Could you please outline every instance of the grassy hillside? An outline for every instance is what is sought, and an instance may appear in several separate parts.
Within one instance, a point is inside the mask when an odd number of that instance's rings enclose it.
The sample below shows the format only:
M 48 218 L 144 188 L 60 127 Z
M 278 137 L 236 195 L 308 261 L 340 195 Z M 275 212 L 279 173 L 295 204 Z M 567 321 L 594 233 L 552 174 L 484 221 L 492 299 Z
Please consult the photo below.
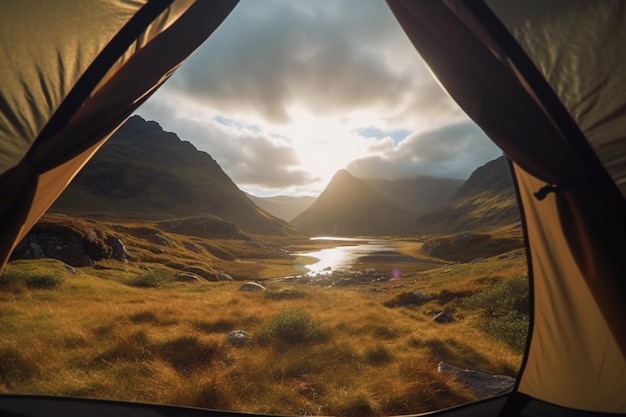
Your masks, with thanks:
M 165 217 L 210 214 L 232 222 L 248 233 L 271 235 L 286 235 L 296 233 L 291 226 L 259 208 L 240 190 L 207 153 L 199 151 L 191 144 L 180 140 L 174 133 L 164 132 L 156 122 L 146 122 L 138 116 L 133 116 L 109 140 L 79 174 L 50 210 L 72 213 L 81 212 L 109 212 L 127 217 L 133 215 Z
M 347 170 L 340 170 L 333 178 L 327 187 L 310 208 L 295 218 L 291 223 L 299 229 L 313 235 L 333 235 L 344 236 L 367 235 L 387 235 L 399 233 L 413 216 L 409 213 L 390 203 L 387 199 L 377 192 L 364 181 L 354 177 Z
M 520 218 L 510 173 L 505 158 L 501 157 L 478 168 L 460 188 L 453 198 L 445 205 L 418 218 L 409 229 L 413 233 L 435 233 L 444 234 L 471 231 L 483 232 L 520 230 Z
M 424 176 L 420 177 L 408 179 L 389 180 L 365 178 L 363 180 L 375 190 L 400 208 L 417 216 L 424 214 L 441 206 L 448 202 L 456 193 L 465 181 L 456 179 L 427 177 Z
M 515 375 L 521 360 L 521 352 L 501 330 L 491 332 L 483 300 L 474 298 L 474 294 L 484 294 L 487 301 L 499 284 L 508 282 L 525 273 L 524 258 L 499 257 L 481 263 L 446 266 L 406 275 L 400 280 L 363 286 L 326 288 L 280 280 L 264 281 L 266 292 L 240 292 L 238 282 L 178 282 L 170 279 L 169 266 L 144 263 L 115 263 L 102 267 L 70 268 L 57 260 L 12 261 L 0 278 L 0 393 L 25 392 L 38 394 L 80 396 L 164 403 L 255 412 L 305 415 L 378 416 L 424 412 L 477 399 L 475 392 L 436 370 L 439 361 L 494 374 Z M 226 335 L 235 329 L 248 332 L 251 340 L 239 347 L 229 343 Z M 451 311 L 456 321 L 448 324 L 433 323 L 433 316 L 444 310 Z M 401 302 L 417 291 L 433 296 L 423 304 Z M 408 240 L 402 247 L 407 254 L 420 249 L 417 244 Z M 235 253 L 239 243 L 226 242 L 221 247 Z M 279 264 L 271 275 L 278 276 L 283 270 Z M 524 336 L 523 325 L 514 332 Z

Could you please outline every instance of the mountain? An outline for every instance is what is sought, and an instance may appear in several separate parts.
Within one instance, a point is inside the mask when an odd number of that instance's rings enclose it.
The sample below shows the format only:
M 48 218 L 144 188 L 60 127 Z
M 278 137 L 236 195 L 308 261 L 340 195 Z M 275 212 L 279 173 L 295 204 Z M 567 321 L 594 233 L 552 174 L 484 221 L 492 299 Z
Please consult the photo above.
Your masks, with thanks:
M 248 198 L 252 200 L 256 205 L 271 214 L 288 222 L 292 220 L 298 215 L 311 206 L 317 197 L 305 196 L 298 197 L 281 195 L 269 197 L 260 197 L 246 194 Z
M 395 180 L 375 179 L 363 178 L 365 182 L 395 205 L 418 216 L 426 213 L 446 204 L 455 194 L 464 183 L 464 180 L 445 178 L 436 178 L 427 176 L 415 177 L 417 178 Z
M 404 226 L 410 222 L 414 215 L 394 205 L 364 181 L 353 176 L 346 170 L 340 170 L 335 175 L 326 188 L 314 203 L 306 210 L 291 221 L 292 225 L 305 232 L 316 235 L 331 235 L 346 236 L 395 234 L 401 232 Z
M 232 181 L 209 154 L 198 150 L 190 143 L 182 140 L 174 133 L 164 131 L 158 123 L 134 115 L 113 135 L 77 176 L 50 210 L 64 212 L 107 212 L 125 216 L 151 216 L 159 218 L 212 215 L 233 223 L 247 233 L 266 235 L 287 235 L 295 233 L 293 227 L 256 206 Z
M 520 226 L 520 221 L 516 198 L 512 181 L 508 166 L 504 155 L 476 169 L 447 204 L 418 218 L 409 229 L 414 233 L 438 233 L 442 234 L 472 231 L 492 231 L 499 228 L 516 228 Z

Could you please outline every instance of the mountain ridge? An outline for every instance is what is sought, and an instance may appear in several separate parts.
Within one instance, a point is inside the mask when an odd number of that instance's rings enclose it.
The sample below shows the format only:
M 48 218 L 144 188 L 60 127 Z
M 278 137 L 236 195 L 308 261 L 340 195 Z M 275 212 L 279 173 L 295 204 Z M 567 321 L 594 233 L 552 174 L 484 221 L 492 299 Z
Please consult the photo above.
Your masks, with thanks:
M 235 224 L 247 233 L 266 235 L 283 235 L 298 234 L 293 227 L 256 206 L 235 184 L 208 153 L 198 150 L 189 142 L 181 140 L 175 133 L 164 131 L 157 122 L 145 120 L 139 116 L 132 116 L 103 146 L 56 201 L 51 210 L 60 212 L 73 211 L 105 211 L 122 215 L 145 215 L 167 218 L 210 214 Z
M 299 229 L 311 234 L 320 235 L 335 235 L 346 236 L 369 235 L 381 235 L 401 233 L 402 225 L 412 217 L 411 213 L 405 211 L 394 205 L 376 191 L 363 180 L 353 176 L 344 168 L 336 173 L 326 188 L 309 208 L 292 220 L 291 223 Z

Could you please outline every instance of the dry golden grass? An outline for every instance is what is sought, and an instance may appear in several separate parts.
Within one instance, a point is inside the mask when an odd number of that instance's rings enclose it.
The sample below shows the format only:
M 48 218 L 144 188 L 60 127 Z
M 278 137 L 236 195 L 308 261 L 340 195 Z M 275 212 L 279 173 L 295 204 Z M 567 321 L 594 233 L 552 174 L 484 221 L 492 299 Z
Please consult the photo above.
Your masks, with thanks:
M 461 299 L 501 279 L 526 273 L 524 258 L 494 259 L 482 263 L 452 265 L 424 271 L 406 272 L 401 280 L 362 286 L 326 288 L 274 281 L 266 283 L 275 293 L 285 286 L 301 295 L 297 297 L 283 297 L 237 291 L 241 283 L 233 282 L 197 283 L 173 283 L 157 288 L 137 288 L 123 284 L 144 271 L 131 264 L 111 264 L 112 269 L 82 268 L 72 275 L 58 260 L 18 261 L 10 264 L 7 271 L 36 267 L 41 271 L 62 275 L 63 283 L 56 288 L 42 289 L 23 287 L 0 292 L 0 391 L 104 398 L 174 404 L 265 413 L 370 416 L 416 413 L 446 407 L 475 399 L 471 393 L 437 372 L 438 361 L 491 373 L 515 375 L 522 356 L 501 342 L 494 341 L 472 325 L 480 318 L 478 311 L 464 309 Z M 314 332 L 324 335 L 296 342 L 279 337 L 261 337 L 278 314 L 293 315 L 298 311 L 305 311 Z M 423 306 L 385 307 L 383 303 L 402 293 L 419 291 L 437 296 Z M 293 268 L 289 262 L 262 260 L 261 277 L 277 276 Z M 252 340 L 244 347 L 234 347 L 227 342 L 226 335 L 237 328 L 249 332 Z M 458 320 L 445 326 L 431 322 L 433 315 L 445 308 L 451 308 Z M 414 253 L 420 243 L 408 242 L 402 249 Z

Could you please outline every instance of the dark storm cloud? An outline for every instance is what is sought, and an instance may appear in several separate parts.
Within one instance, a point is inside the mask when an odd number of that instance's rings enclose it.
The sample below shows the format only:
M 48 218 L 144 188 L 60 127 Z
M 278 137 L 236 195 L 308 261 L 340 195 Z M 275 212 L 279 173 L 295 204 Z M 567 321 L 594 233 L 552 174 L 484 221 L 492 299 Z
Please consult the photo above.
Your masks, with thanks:
M 289 105 L 299 103 L 317 115 L 332 115 L 356 108 L 373 108 L 390 118 L 404 118 L 408 112 L 419 114 L 442 110 L 453 111 L 450 99 L 443 93 L 428 74 L 417 53 L 412 47 L 383 1 L 330 1 L 299 2 L 298 1 L 242 1 L 222 25 L 179 71 L 167 88 L 174 89 L 192 99 L 208 104 L 224 112 L 252 112 L 275 122 L 289 122 Z
M 395 147 L 390 139 L 377 145 L 374 150 L 383 150 L 378 154 L 356 160 L 349 164 L 348 168 L 356 177 L 385 178 L 389 179 L 414 177 L 418 175 L 428 175 L 432 176 L 464 179 L 468 177 L 474 169 L 488 161 L 496 158 L 502 154 L 492 143 L 480 129 L 470 122 L 462 122 L 437 129 L 409 136 Z

